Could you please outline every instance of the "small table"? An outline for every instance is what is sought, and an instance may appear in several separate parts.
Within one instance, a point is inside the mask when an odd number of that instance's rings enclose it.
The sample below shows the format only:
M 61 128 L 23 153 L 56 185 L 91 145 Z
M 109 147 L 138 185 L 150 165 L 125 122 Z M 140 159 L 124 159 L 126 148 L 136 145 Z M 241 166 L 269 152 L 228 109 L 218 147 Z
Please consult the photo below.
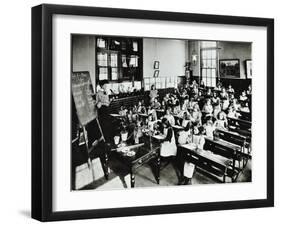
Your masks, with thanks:
M 135 174 L 137 169 L 152 160 L 156 161 L 157 170 L 156 168 L 156 180 L 157 184 L 159 184 L 160 176 L 160 149 L 151 145 L 145 145 L 143 142 L 142 144 L 132 145 L 127 146 L 119 148 L 114 148 L 111 152 L 112 156 L 119 160 L 121 163 L 123 165 L 129 169 L 130 175 L 131 187 L 132 189 L 135 185 Z M 129 154 L 131 151 L 136 154 L 130 156 Z

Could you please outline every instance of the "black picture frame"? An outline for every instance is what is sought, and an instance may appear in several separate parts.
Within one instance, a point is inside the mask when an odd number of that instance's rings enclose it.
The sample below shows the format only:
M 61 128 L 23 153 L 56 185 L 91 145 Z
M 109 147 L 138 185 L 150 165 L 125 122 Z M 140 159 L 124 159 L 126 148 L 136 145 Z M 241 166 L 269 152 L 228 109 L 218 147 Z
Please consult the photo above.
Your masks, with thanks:
M 161 71 L 158 70 L 154 70 L 154 76 L 152 77 L 157 78 L 159 76 L 159 72 Z
M 246 61 L 245 59 L 245 67 L 246 75 L 247 79 L 252 79 L 252 60 L 251 59 L 247 59 Z
M 239 78 L 240 76 L 240 60 L 238 59 L 220 59 L 219 62 L 219 67 L 220 77 L 227 78 L 231 77 L 235 77 Z
M 274 206 L 274 82 L 274 19 L 229 16 L 196 14 L 184 13 L 122 9 L 92 7 L 57 5 L 43 4 L 32 8 L 32 217 L 41 221 L 70 220 L 77 219 L 114 217 L 157 214 L 218 210 L 239 209 L 247 208 L 268 207 Z M 52 113 L 53 109 L 52 60 L 52 19 L 55 14 L 68 15 L 91 16 L 103 17 L 154 20 L 184 22 L 207 23 L 229 25 L 241 25 L 267 27 L 267 140 L 267 185 L 267 197 L 264 199 L 260 199 L 241 201 L 230 201 L 186 204 L 172 204 L 166 205 L 134 207 L 87 210 L 60 211 L 58 212 L 52 210 L 53 199 L 52 188 L 53 184 L 52 175 L 52 147 L 53 141 L 52 137 L 53 121 Z
M 160 62 L 158 61 L 154 61 L 154 69 L 159 69 Z

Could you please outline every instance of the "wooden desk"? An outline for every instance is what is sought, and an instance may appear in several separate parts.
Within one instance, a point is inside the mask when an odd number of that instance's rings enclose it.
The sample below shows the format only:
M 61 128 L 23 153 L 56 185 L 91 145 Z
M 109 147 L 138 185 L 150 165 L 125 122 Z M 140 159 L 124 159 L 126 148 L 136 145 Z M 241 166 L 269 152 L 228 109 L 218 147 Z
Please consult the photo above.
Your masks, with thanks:
M 237 145 L 242 146 L 244 147 L 246 142 L 247 142 L 247 137 L 239 134 L 235 132 L 231 131 L 224 130 L 220 129 L 216 129 L 216 133 L 218 133 L 219 137 L 224 140 L 228 141 Z
M 230 177 L 232 181 L 236 180 L 238 173 L 236 169 L 231 166 L 232 162 L 233 161 L 229 159 L 219 155 L 213 154 L 212 152 L 204 150 L 198 150 L 194 144 L 187 144 L 183 145 L 179 145 L 178 150 L 184 154 L 186 160 L 194 164 L 198 167 L 208 172 L 208 173 L 213 174 L 220 177 L 223 177 L 223 182 L 225 182 L 226 177 Z
M 237 145 L 241 147 L 241 151 L 240 154 L 242 158 L 243 163 L 243 167 L 245 167 L 247 163 L 248 159 L 251 159 L 250 150 L 249 152 L 250 145 L 246 136 L 244 136 L 232 131 L 229 131 L 218 129 L 216 131 L 217 135 L 218 133 L 219 138 L 226 141 Z
M 237 145 L 221 139 L 213 140 L 209 138 L 205 138 L 205 143 L 204 148 L 205 150 L 209 150 L 216 154 L 220 155 L 232 160 L 232 165 L 233 171 L 241 171 L 240 166 L 240 162 L 243 158 L 244 154 L 242 149 L 241 146 Z M 236 166 L 236 161 L 238 161 L 239 165 L 238 169 Z M 233 179 L 234 180 L 238 179 L 237 178 L 237 177 Z
M 235 160 L 239 160 L 241 157 L 241 148 L 240 146 L 229 142 L 221 139 L 213 140 L 209 138 L 206 137 L 205 140 L 204 150 L 210 150 L 216 154 L 224 156 L 224 157 L 233 159 L 235 162 Z
M 136 145 L 133 145 L 121 148 L 113 148 L 111 152 L 111 157 L 119 160 L 122 165 L 128 169 L 130 173 L 131 187 L 132 189 L 135 185 L 135 174 L 138 168 L 142 166 L 152 160 L 156 162 L 156 180 L 157 184 L 159 184 L 160 178 L 160 149 L 153 146 L 149 146 L 144 143 Z M 132 156 L 128 155 L 128 150 L 133 152 L 136 153 Z M 127 148 L 127 151 L 123 151 L 126 150 Z
M 249 121 L 228 117 L 227 116 L 229 130 L 232 131 L 234 131 L 242 135 L 247 137 L 247 138 L 251 140 L 251 129 L 252 123 Z
M 251 121 L 244 120 L 242 119 L 238 119 L 230 117 L 227 117 L 228 123 L 228 124 L 233 126 L 238 127 L 241 129 L 248 130 L 250 130 L 252 125 Z
M 241 115 L 240 118 L 240 119 L 248 121 L 251 121 L 252 116 L 251 118 L 251 113 L 249 112 L 238 110 L 237 113 L 239 113 Z

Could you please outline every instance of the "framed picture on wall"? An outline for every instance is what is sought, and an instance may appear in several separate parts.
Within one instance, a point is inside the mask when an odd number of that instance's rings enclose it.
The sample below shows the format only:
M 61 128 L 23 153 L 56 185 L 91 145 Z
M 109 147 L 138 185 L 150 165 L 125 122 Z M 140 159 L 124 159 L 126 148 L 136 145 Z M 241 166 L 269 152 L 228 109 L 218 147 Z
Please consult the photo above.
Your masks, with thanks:
M 246 74 L 247 78 L 252 78 L 252 60 L 248 59 L 250 60 L 245 60 Z
M 158 61 L 154 61 L 154 69 L 159 69 L 159 66 L 160 62 Z
M 155 70 L 154 72 L 154 76 L 156 79 L 159 75 L 160 70 L 159 72 L 159 70 Z
M 223 77 L 235 77 L 239 78 L 240 76 L 240 60 L 238 59 L 220 59 L 219 62 L 219 66 L 220 76 Z
M 126 216 L 265 207 L 271 207 L 274 203 L 274 71 L 274 19 L 194 14 L 184 13 L 43 4 L 32 8 L 32 217 L 41 221 L 48 221 Z M 224 129 L 219 128 L 220 124 L 213 135 L 205 137 L 203 128 L 196 130 L 192 141 L 180 144 L 176 139 L 166 140 L 170 131 L 183 129 L 181 125 L 177 125 L 173 128 L 164 120 L 165 131 L 155 131 L 154 121 L 147 120 L 146 110 L 150 110 L 152 99 L 161 109 L 154 110 L 160 115 L 165 114 L 165 109 L 160 107 L 167 93 L 173 94 L 167 104 L 179 106 L 175 97 L 182 91 L 173 89 L 178 85 L 178 76 L 185 73 L 186 56 L 192 56 L 192 50 L 186 55 L 187 47 L 191 46 L 201 51 L 202 55 L 196 53 L 196 62 L 193 66 L 193 78 L 190 93 L 183 93 L 187 97 L 195 94 L 201 89 L 195 81 L 202 79 L 208 84 L 216 84 L 218 74 L 224 78 L 238 78 L 240 74 L 240 61 L 236 59 L 221 59 L 218 66 L 217 42 L 227 42 L 249 43 L 253 50 L 252 61 L 248 63 L 247 77 L 251 75 L 251 64 L 256 69 L 253 84 L 247 92 L 242 92 L 240 113 L 244 118 L 228 117 L 228 127 Z M 173 156 L 183 156 L 175 168 L 169 163 L 166 168 L 160 168 L 166 152 Z M 161 77 L 159 77 L 159 64 L 153 60 L 158 47 L 165 50 L 168 44 L 172 52 L 176 47 L 177 57 L 169 51 L 158 51 L 160 60 L 170 58 L 166 66 L 161 60 Z M 118 87 L 126 87 L 127 93 L 119 90 L 122 95 L 113 97 L 108 94 L 108 89 L 117 90 L 116 83 L 109 80 L 118 77 Z M 99 81 L 102 89 L 93 94 L 89 86 L 94 86 L 98 76 L 106 79 Z M 96 46 L 111 56 L 94 55 Z M 142 88 L 135 96 L 132 91 L 134 82 L 138 82 L 138 88 Z M 131 56 L 138 60 L 137 67 L 130 66 Z M 259 112 L 252 111 L 252 103 L 259 103 Z M 73 118 L 78 110 L 84 111 L 75 120 Z M 245 85 L 245 81 L 252 84 L 251 80 L 236 80 Z M 128 76 L 134 81 L 119 79 Z M 129 125 L 127 121 L 141 119 Z M 204 69 L 201 76 L 200 68 L 204 63 Z M 222 102 L 227 105 L 226 94 Z M 171 70 L 176 65 L 176 74 Z M 80 68 L 74 73 L 73 67 Z M 108 64 L 109 58 L 114 64 Z M 221 91 L 213 89 L 219 95 Z M 151 26 L 146 26 L 149 19 Z M 147 122 L 147 127 L 140 126 Z M 200 141 L 204 138 L 204 146 Z M 199 104 L 196 110 L 201 110 Z

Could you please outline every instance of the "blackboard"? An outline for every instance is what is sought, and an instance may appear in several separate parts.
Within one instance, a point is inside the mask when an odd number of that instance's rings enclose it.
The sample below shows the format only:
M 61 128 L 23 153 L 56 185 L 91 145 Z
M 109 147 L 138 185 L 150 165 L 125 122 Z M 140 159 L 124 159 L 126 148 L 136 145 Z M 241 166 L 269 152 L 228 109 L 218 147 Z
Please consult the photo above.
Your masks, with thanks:
M 89 72 L 83 71 L 85 72 L 73 72 L 71 77 L 72 93 L 77 113 L 78 118 L 81 125 L 85 125 L 97 117 L 97 111 L 95 103 L 95 101 L 92 96 L 93 94 L 90 75 Z

